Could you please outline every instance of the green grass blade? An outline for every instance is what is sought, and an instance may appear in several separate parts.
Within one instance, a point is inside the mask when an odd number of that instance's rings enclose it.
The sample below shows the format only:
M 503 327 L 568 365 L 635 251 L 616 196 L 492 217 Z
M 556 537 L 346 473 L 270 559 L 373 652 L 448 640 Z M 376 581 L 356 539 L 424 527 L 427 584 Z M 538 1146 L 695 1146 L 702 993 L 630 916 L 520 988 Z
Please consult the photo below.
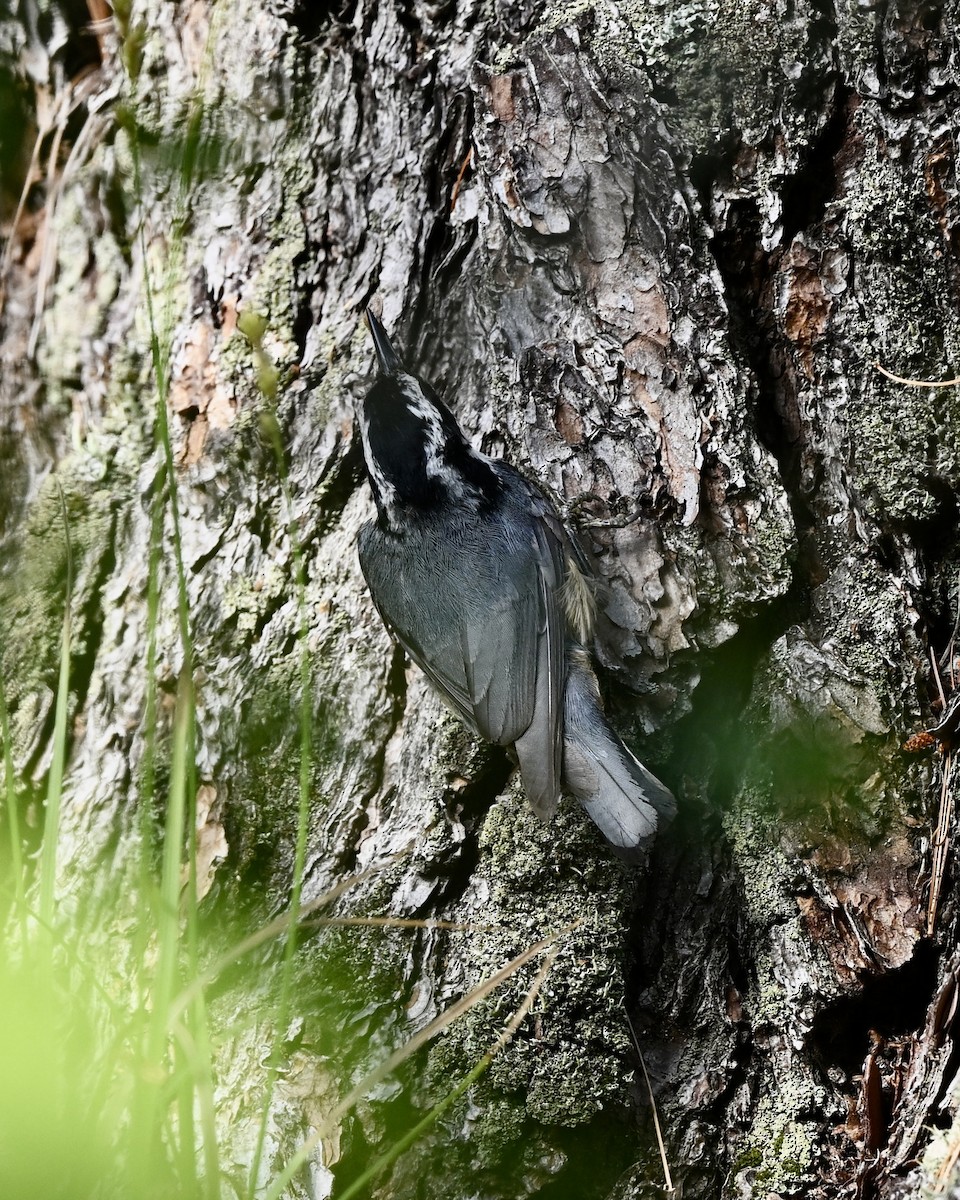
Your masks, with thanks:
M 0 737 L 3 743 L 4 781 L 4 791 L 10 843 L 10 860 L 13 879 L 13 897 L 17 912 L 17 919 L 20 926 L 22 946 L 26 948 L 27 934 L 27 908 L 25 888 L 23 848 L 19 817 L 15 770 L 13 758 L 8 708 L 2 673 L 0 671 Z
M 579 925 L 578 921 L 526 949 L 465 996 L 450 1006 L 356 1084 L 343 1099 L 337 1103 L 320 1123 L 311 1136 L 304 1141 L 265 1193 L 264 1200 L 280 1200 L 284 1190 L 306 1164 L 310 1156 L 322 1140 L 357 1102 L 417 1051 L 517 972 L 527 962 L 549 948 L 561 937 Z
M 182 882 L 181 869 L 186 849 L 190 884 L 186 904 L 188 972 L 197 959 L 197 927 L 194 850 L 197 787 L 195 757 L 196 709 L 193 644 L 186 573 L 184 564 L 177 476 L 168 413 L 173 318 L 172 293 L 182 262 L 182 222 L 173 222 L 164 282 L 158 297 L 151 275 L 144 214 L 142 168 L 136 121 L 129 127 L 135 192 L 142 202 L 138 236 L 143 266 L 143 283 L 156 392 L 155 436 L 164 467 L 157 496 L 165 498 L 170 520 L 177 598 L 177 613 L 183 663 L 180 674 L 172 740 L 170 783 L 165 814 L 157 920 L 157 961 L 150 991 L 151 1018 L 146 1036 L 145 1058 L 148 1075 L 162 1077 L 169 1054 L 169 1007 L 177 991 L 182 962 L 180 898 Z M 194 1074 L 178 1071 L 179 1153 L 182 1186 L 195 1190 L 197 1181 L 193 1124 Z M 134 1141 L 145 1164 L 160 1150 L 157 1133 L 160 1099 L 156 1087 L 139 1101 Z M 152 697 L 156 686 L 156 634 L 159 611 L 159 569 L 162 558 L 163 509 L 155 510 L 154 545 L 160 547 L 151 566 L 148 644 L 152 646 L 153 673 L 147 680 L 148 697 Z M 210 1051 L 201 996 L 189 1015 L 190 1032 L 196 1044 Z M 207 1165 L 216 1162 L 215 1149 L 210 1145 L 205 1147 Z M 147 792 L 152 795 L 154 765 L 151 757 Z M 216 1166 L 208 1186 L 220 1186 Z M 214 1125 L 207 1111 L 202 1126 L 208 1130 Z M 212 1076 L 212 1061 L 208 1055 L 205 1071 Z M 155 715 L 155 701 L 147 707 Z M 147 730 L 148 742 L 156 733 Z
M 48 776 L 42 846 L 40 856 L 39 885 L 39 914 L 42 927 L 51 932 L 54 922 L 58 842 L 66 751 L 69 697 L 71 644 L 71 613 L 73 582 L 72 550 L 65 501 L 61 489 L 60 500 L 65 542 L 66 564 L 66 581 L 58 685 L 55 706 L 52 758 Z
M 166 811 L 160 888 L 157 936 L 158 948 L 156 973 L 153 991 L 153 1024 L 150 1051 L 151 1060 L 161 1060 L 167 1041 L 167 1014 L 174 995 L 179 961 L 181 868 L 187 808 L 186 793 L 187 774 L 186 763 L 193 741 L 193 689 L 190 674 L 183 672 L 180 679 L 174 725 L 171 764 L 171 778 Z
M 379 1175 L 420 1139 L 443 1115 L 487 1070 L 496 1056 L 512 1039 L 524 1018 L 528 1014 L 552 967 L 558 952 L 555 946 L 548 954 L 523 1001 L 495 1042 L 465 1077 L 419 1122 L 396 1142 L 338 1196 L 338 1200 L 351 1200 L 365 1191 Z
M 287 932 L 281 975 L 278 1008 L 274 1025 L 276 1040 L 283 1039 L 289 1020 L 299 922 L 301 915 L 301 897 L 308 836 L 310 803 L 310 785 L 313 757 L 312 722 L 312 674 L 309 649 L 309 617 L 306 598 L 306 576 L 299 524 L 294 513 L 285 458 L 276 419 L 263 423 L 269 433 L 280 480 L 283 499 L 288 515 L 288 535 L 292 551 L 298 606 L 299 628 L 298 632 L 300 699 L 299 727 L 300 755 L 298 782 L 298 817 Z M 256 1145 L 248 1177 L 248 1198 L 254 1199 L 268 1127 L 274 1092 L 275 1072 L 271 1067 L 264 1095 Z

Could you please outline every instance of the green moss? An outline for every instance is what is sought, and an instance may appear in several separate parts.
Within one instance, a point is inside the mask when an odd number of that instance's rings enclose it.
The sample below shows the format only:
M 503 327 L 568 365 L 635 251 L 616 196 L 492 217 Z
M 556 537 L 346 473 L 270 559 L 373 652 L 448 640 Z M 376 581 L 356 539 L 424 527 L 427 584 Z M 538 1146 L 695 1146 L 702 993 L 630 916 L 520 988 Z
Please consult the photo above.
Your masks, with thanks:
M 559 957 L 523 1032 L 496 1061 L 476 1090 L 477 1128 L 492 1147 L 510 1140 L 497 1126 L 506 1113 L 513 1132 L 522 1118 L 528 1125 L 575 1127 L 590 1121 L 603 1109 L 628 1103 L 630 1074 L 624 1065 L 631 1053 L 623 1014 L 623 915 L 630 892 L 630 873 L 599 846 L 596 834 L 579 811 L 563 806 L 553 825 L 545 827 L 534 819 L 517 785 L 507 798 L 490 809 L 480 835 L 481 860 L 473 879 L 477 900 L 468 915 L 481 929 L 468 935 L 457 935 L 459 953 L 470 966 L 470 982 L 478 982 L 542 936 L 579 920 L 579 927 L 561 937 Z M 431 1054 L 431 1074 L 436 1080 L 457 1078 L 484 1053 L 524 996 L 536 969 L 531 965 L 463 1019 Z M 576 1029 L 576 1041 L 569 1040 L 569 1030 Z M 488 1110 L 492 1126 L 485 1133 Z
M 737 1155 L 734 1160 L 733 1173 L 736 1174 L 748 1168 L 757 1167 L 762 1164 L 763 1157 L 760 1151 L 755 1147 L 751 1147 Z
M 262 619 L 277 606 L 278 602 L 289 596 L 290 584 L 287 572 L 277 563 L 267 563 L 263 571 L 255 579 L 244 575 L 234 575 L 226 585 L 221 602 L 221 609 L 224 619 L 235 621 L 235 630 L 249 640 L 256 632 Z
M 234 743 L 237 748 L 229 837 L 233 864 L 238 875 L 252 879 L 283 877 L 284 873 L 276 870 L 276 859 L 291 855 L 296 833 L 301 741 L 299 722 L 299 665 L 294 653 L 258 673 L 257 684 L 241 709 Z M 313 706 L 312 740 L 313 780 L 310 799 L 318 814 L 324 805 L 322 787 L 325 765 L 342 752 L 344 716 L 342 707 L 330 693 Z
M 845 560 L 812 595 L 814 627 L 833 631 L 824 645 L 816 645 L 807 631 L 794 626 L 775 643 L 755 674 L 753 695 L 746 715 L 748 756 L 741 770 L 742 792 L 726 819 L 731 837 L 755 825 L 762 841 L 767 835 L 785 845 L 820 844 L 829 836 L 860 843 L 878 838 L 902 817 L 902 784 L 907 769 L 899 752 L 900 736 L 887 715 L 899 701 L 899 682 L 889 665 L 902 660 L 904 631 L 901 597 L 893 587 L 878 581 L 868 564 Z
M 759 606 L 785 594 L 792 583 L 792 564 L 797 550 L 792 522 L 786 509 L 758 508 L 753 512 L 748 543 L 739 542 L 727 529 L 718 537 L 697 526 L 677 527 L 670 531 L 671 552 L 677 555 L 677 569 L 684 579 L 696 579 L 696 609 L 685 624 L 685 629 L 695 635 L 698 643 L 713 648 L 735 633 L 742 622 L 755 614 Z
M 767 598 L 771 595 L 784 595 L 791 585 L 797 546 L 795 526 L 784 501 L 783 507 L 765 506 L 760 507 L 750 527 L 750 553 L 759 565 L 759 574 L 765 585 Z M 772 488 L 777 486 L 772 478 L 765 481 L 765 486 Z
M 823 1096 L 812 1082 L 801 1075 L 789 1074 L 778 1077 L 760 1097 L 756 1110 L 756 1116 L 743 1148 L 736 1153 L 727 1195 L 743 1195 L 745 1184 L 752 1196 L 796 1194 L 809 1184 L 818 1144 L 819 1127 L 814 1123 L 798 1120 L 797 1113 L 814 1110 L 823 1103 Z
M 754 966 L 755 979 L 748 995 L 748 1006 L 753 1028 L 782 1029 L 793 1015 L 794 1003 L 784 990 L 781 971 L 768 950 L 761 950 L 757 954 Z M 802 933 L 794 918 L 793 929 L 787 932 L 784 940 L 796 943 L 802 940 Z
M 920 169 L 905 181 L 902 164 L 889 155 L 873 108 L 864 104 L 855 117 L 859 156 L 836 212 L 857 268 L 857 295 L 841 306 L 834 319 L 838 336 L 865 364 L 850 393 L 847 439 L 859 497 L 867 512 L 883 523 L 901 523 L 912 529 L 925 523 L 950 520 L 950 493 L 960 488 L 960 396 L 957 389 L 936 390 L 906 387 L 884 378 L 871 364 L 876 361 L 899 376 L 935 380 L 957 375 L 960 364 L 960 324 L 953 300 L 941 230 Z
M 955 1149 L 960 1141 L 960 1090 L 955 1083 L 950 1089 L 943 1106 L 952 1117 L 951 1125 L 947 1130 L 931 1129 L 931 1138 L 920 1160 L 919 1183 L 916 1194 L 924 1200 L 934 1200 L 945 1195 L 955 1195 L 960 1184 L 960 1166 L 956 1159 Z
M 271 245 L 252 276 L 244 282 L 243 307 L 256 309 L 263 319 L 262 347 L 278 367 L 297 358 L 298 351 L 294 330 L 301 302 L 295 286 L 295 262 L 307 251 L 306 235 L 301 206 L 303 198 L 314 184 L 313 168 L 303 154 L 304 132 L 295 125 L 280 147 L 274 167 L 281 181 L 282 206 L 271 215 Z
M 91 207 L 83 188 L 73 187 L 62 192 L 55 210 L 54 227 L 49 236 L 56 238 L 56 270 L 48 286 L 37 353 L 39 368 L 44 378 L 49 402 L 68 410 L 74 402 L 77 380 L 83 377 L 91 345 L 104 329 L 125 269 L 117 242 L 97 222 L 96 210 Z
M 745 911 L 750 920 L 762 926 L 796 914 L 796 904 L 785 883 L 792 875 L 790 860 L 782 849 L 780 822 L 772 812 L 765 812 L 767 797 L 746 791 L 722 817 L 724 831 L 729 841 L 735 865 L 741 877 Z
M 475 1152 L 477 1165 L 481 1169 L 488 1169 L 503 1161 L 506 1152 L 516 1153 L 522 1146 L 528 1127 L 523 1104 L 514 1099 L 501 1096 L 491 1098 L 484 1111 L 482 1120 L 471 1137 L 471 1149 Z
M 66 459 L 56 474 L 48 477 L 32 505 L 26 522 L 20 531 L 15 563 L 0 590 L 3 637 L 0 643 L 7 700 L 12 712 L 12 737 L 21 751 L 38 735 L 37 718 L 50 707 L 56 683 L 69 573 L 72 577 L 72 649 L 74 661 L 85 658 L 98 638 L 102 580 L 110 565 L 119 513 L 118 497 L 126 494 L 123 486 L 106 488 L 107 463 L 83 452 Z M 73 684 L 81 683 L 74 671 Z

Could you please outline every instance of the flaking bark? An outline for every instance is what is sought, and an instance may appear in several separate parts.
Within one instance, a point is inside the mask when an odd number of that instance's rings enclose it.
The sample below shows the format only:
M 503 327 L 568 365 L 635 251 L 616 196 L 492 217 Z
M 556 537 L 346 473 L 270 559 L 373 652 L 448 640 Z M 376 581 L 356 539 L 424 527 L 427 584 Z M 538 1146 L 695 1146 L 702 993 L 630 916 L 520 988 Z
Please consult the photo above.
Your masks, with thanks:
M 934 658 L 950 691 L 957 601 L 960 422 L 956 392 L 907 389 L 873 369 L 932 379 L 959 373 L 956 5 L 829 8 L 807 3 L 485 5 L 235 3 L 213 9 L 199 3 L 136 7 L 128 29 L 86 36 L 66 7 L 25 5 L 0 23 L 0 49 L 45 134 L 31 203 L 13 225 L 17 189 L 4 186 L 0 418 L 3 672 L 27 806 L 49 764 L 68 519 L 75 571 L 72 730 L 61 851 L 64 912 L 109 937 L 134 855 L 147 688 L 172 696 L 182 666 L 168 516 L 156 684 L 143 674 L 152 492 L 160 479 L 144 281 L 149 266 L 161 328 L 168 321 L 181 528 L 199 676 L 204 911 L 266 919 L 289 895 L 298 765 L 298 615 L 289 517 L 265 422 L 279 421 L 296 521 L 304 540 L 316 743 L 306 900 L 358 865 L 381 867 L 341 909 L 472 922 L 471 932 L 321 939 L 306 945 L 263 1172 L 278 1166 L 361 1062 L 372 1062 L 515 952 L 578 917 L 538 1014 L 444 1135 L 421 1144 L 377 1194 L 520 1197 L 565 1180 L 582 1195 L 640 1197 L 659 1175 L 648 1137 L 635 1141 L 622 1120 L 644 1110 L 623 1010 L 636 1024 L 666 1125 L 672 1167 L 687 1196 L 902 1196 L 959 1186 L 955 1029 L 958 915 L 949 871 L 933 927 L 927 913 L 931 830 L 949 757 L 906 759 L 903 738 L 935 720 Z M 351 419 L 372 367 L 360 314 L 374 296 L 409 361 L 442 391 L 477 444 L 531 473 L 582 529 L 601 583 L 600 659 L 613 717 L 633 747 L 678 793 L 681 812 L 644 877 L 613 861 L 584 816 L 569 805 L 548 828 L 533 821 L 503 755 L 473 743 L 389 643 L 362 585 L 353 541 L 370 510 Z M 252 1016 L 218 1061 L 226 1167 L 248 1165 L 259 1117 L 258 1070 L 273 1036 L 248 985 L 236 984 L 215 1001 L 223 1024 Z M 415 1107 L 430 1103 L 487 1048 L 511 997 L 468 1017 L 405 1085 Z M 381 1127 L 390 1097 L 376 1097 L 325 1148 L 327 1165 Z M 379 981 L 358 1042 L 348 991 Z M 292 1194 L 326 1195 L 330 1178 L 319 1159 Z M 254 346 L 236 330 L 245 311 L 264 327 Z M 143 160 L 136 194 L 132 137 Z

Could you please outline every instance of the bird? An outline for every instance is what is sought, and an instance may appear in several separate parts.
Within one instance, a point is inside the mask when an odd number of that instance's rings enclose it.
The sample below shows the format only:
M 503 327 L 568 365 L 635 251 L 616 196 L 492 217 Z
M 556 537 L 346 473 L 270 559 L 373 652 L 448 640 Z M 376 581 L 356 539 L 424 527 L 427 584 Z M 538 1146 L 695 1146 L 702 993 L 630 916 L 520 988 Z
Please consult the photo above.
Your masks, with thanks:
M 630 861 L 646 860 L 660 820 L 672 819 L 676 806 L 672 792 L 637 760 L 606 720 L 587 646 L 592 644 L 596 605 L 587 558 L 545 493 L 509 463 L 474 450 L 451 411 L 425 380 L 407 370 L 376 314 L 365 309 L 377 361 L 376 375 L 357 412 L 363 457 L 377 516 L 363 525 L 357 541 L 361 568 L 380 618 L 444 700 L 476 735 L 513 751 L 529 805 L 544 822 L 554 815 L 563 787 L 578 800 L 616 853 Z

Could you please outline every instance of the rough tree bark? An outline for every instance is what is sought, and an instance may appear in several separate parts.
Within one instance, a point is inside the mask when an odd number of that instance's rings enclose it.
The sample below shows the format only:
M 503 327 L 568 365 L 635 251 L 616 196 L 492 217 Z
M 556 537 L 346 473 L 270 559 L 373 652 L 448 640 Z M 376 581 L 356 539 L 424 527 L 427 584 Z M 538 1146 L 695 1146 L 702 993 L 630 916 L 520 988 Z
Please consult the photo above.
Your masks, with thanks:
M 58 488 L 64 495 L 75 561 L 71 744 L 60 863 L 63 912 L 101 938 L 122 930 L 137 836 L 138 773 L 143 753 L 150 499 L 159 474 L 144 275 L 151 268 L 168 336 L 182 531 L 200 681 L 199 804 L 206 914 L 244 910 L 251 922 L 283 910 L 289 892 L 297 790 L 298 624 L 289 523 L 276 462 L 262 433 L 264 370 L 281 373 L 276 407 L 306 559 L 316 746 L 306 900 L 360 865 L 381 868 L 342 901 L 342 910 L 471 921 L 472 931 L 319 940 L 302 948 L 296 1026 L 273 1114 L 266 1166 L 283 1160 L 352 1071 L 375 1060 L 513 953 L 576 918 L 538 1012 L 449 1127 L 402 1160 L 377 1195 L 648 1196 L 659 1176 L 623 1010 L 636 1024 L 685 1196 L 902 1196 L 960 1188 L 955 1012 L 960 958 L 952 850 L 936 841 L 938 805 L 952 796 L 951 754 L 906 757 L 900 743 L 937 719 L 937 670 L 950 693 L 957 608 L 960 420 L 955 393 L 895 384 L 871 363 L 923 380 L 955 375 L 958 362 L 957 4 L 813 2 L 450 3 L 144 3 L 90 35 L 76 3 L 23 0 L 0 23 L 0 45 L 18 121 L 40 128 L 38 160 L 5 152 L 2 389 L 3 669 L 26 805 L 49 765 L 65 551 Z M 411 362 L 445 393 L 473 439 L 538 478 L 586 535 L 603 589 L 599 656 L 610 712 L 632 746 L 678 792 L 680 813 L 644 875 L 617 864 L 582 814 L 568 805 L 548 829 L 534 823 L 503 755 L 470 740 L 379 626 L 359 574 L 353 540 L 370 510 L 351 419 L 372 367 L 360 313 L 374 296 Z M 258 1066 L 273 1035 L 248 984 L 217 996 L 220 1025 L 239 1024 L 217 1067 L 227 1165 L 249 1162 L 258 1116 Z M 403 1103 L 422 1108 L 495 1037 L 511 998 L 467 1018 L 407 1081 Z M 165 571 L 159 632 L 160 697 L 171 695 L 181 665 L 173 568 Z M 327 1164 L 374 1136 L 397 1102 L 383 1093 L 347 1122 Z M 363 1009 L 329 994 L 333 957 L 377 996 Z M 242 311 L 262 317 L 266 332 L 256 353 L 236 329 Z M 324 1195 L 330 1177 L 319 1163 L 294 1193 Z M 131 129 L 144 157 L 134 186 Z

